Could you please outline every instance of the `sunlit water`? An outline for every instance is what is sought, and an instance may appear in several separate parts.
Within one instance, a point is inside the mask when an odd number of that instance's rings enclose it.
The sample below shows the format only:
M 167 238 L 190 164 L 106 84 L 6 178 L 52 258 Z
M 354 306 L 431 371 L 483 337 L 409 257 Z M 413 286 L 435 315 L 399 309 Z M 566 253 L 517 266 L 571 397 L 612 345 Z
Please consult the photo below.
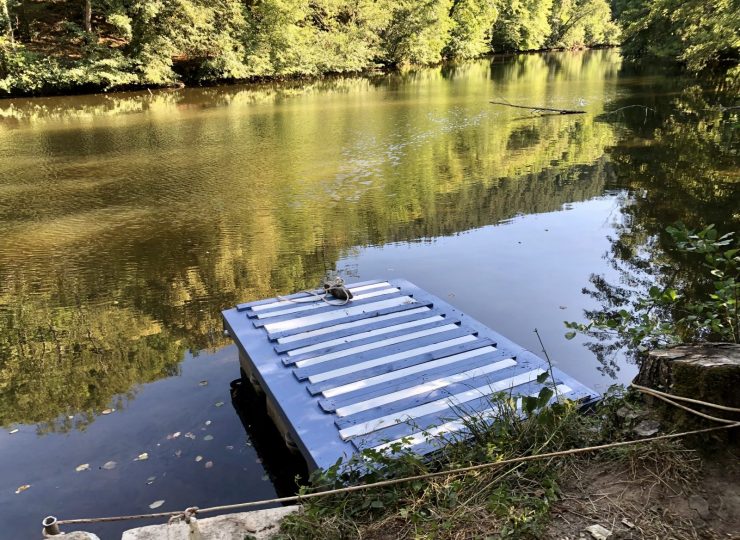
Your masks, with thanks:
M 0 457 L 0 538 L 26 538 L 39 532 L 41 518 L 50 513 L 62 518 L 147 512 L 152 502 L 164 499 L 161 511 L 265 498 L 287 490 L 284 475 L 292 475 L 266 429 L 244 431 L 264 422 L 259 408 L 248 408 L 243 424 L 231 402 L 229 382 L 239 376 L 236 350 L 222 337 L 219 311 L 240 302 L 315 286 L 328 270 L 337 270 L 349 280 L 403 277 L 421 286 L 538 354 L 537 327 L 551 358 L 563 370 L 598 391 L 631 378 L 637 369 L 617 356 L 604 365 L 579 340 L 565 341 L 563 320 L 580 320 L 595 301 L 581 293 L 593 272 L 613 277 L 608 252 L 632 195 L 616 177 L 610 152 L 629 136 L 627 128 L 602 114 L 626 99 L 669 100 L 641 87 L 642 78 L 622 78 L 616 50 L 524 56 L 368 78 L 338 79 L 293 86 L 234 87 L 0 102 Z M 526 111 L 489 104 L 489 100 L 586 110 L 584 115 L 535 117 Z M 86 527 L 112 537 L 131 524 Z

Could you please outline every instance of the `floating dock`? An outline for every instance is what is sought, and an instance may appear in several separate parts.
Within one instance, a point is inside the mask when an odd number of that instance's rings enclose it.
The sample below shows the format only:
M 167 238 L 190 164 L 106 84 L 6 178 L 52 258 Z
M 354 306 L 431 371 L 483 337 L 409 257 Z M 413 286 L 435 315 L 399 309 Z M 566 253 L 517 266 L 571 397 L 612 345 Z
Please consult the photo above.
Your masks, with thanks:
M 494 415 L 490 395 L 504 391 L 515 397 L 537 395 L 544 384 L 536 379 L 550 369 L 545 361 L 436 297 L 404 280 L 362 282 L 346 285 L 355 297 L 345 305 L 332 305 L 307 292 L 242 304 L 223 312 L 224 326 L 239 348 L 241 369 L 257 389 L 265 394 L 268 412 L 288 443 L 297 447 L 311 469 L 328 467 L 366 448 L 383 449 L 400 440 L 421 455 L 438 449 L 440 433 L 465 436 L 465 415 Z M 586 403 L 598 399 L 598 394 L 556 369 L 552 370 L 558 395 Z

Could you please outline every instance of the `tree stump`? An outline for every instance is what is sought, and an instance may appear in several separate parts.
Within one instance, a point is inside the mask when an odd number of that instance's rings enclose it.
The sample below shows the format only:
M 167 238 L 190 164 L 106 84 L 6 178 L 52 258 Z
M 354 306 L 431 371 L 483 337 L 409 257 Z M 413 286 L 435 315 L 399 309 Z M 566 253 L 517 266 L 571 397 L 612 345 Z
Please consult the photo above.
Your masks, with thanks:
M 724 343 L 702 343 L 682 345 L 651 351 L 644 358 L 634 383 L 675 395 L 732 407 L 740 408 L 740 344 Z M 693 416 L 692 420 L 699 418 L 674 407 L 669 405 L 660 408 L 670 412 L 669 417 L 681 425 L 686 423 L 687 415 Z M 731 419 L 740 419 L 740 415 L 689 405 L 711 415 Z

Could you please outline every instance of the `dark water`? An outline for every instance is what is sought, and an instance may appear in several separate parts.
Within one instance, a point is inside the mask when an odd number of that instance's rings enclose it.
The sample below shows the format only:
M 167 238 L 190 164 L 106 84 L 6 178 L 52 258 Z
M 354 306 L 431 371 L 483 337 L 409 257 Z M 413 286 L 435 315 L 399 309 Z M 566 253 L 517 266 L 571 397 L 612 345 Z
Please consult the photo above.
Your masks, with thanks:
M 563 320 L 583 320 L 583 310 L 598 308 L 600 300 L 581 293 L 593 273 L 620 280 L 613 264 L 627 246 L 659 252 L 655 238 L 665 225 L 679 218 L 695 223 L 716 222 L 738 229 L 737 117 L 724 112 L 706 112 L 711 104 L 731 105 L 720 89 L 700 87 L 671 73 L 639 72 L 624 66 L 616 50 L 522 56 L 371 78 L 339 79 L 296 86 L 237 87 L 0 102 L 0 425 L 0 538 L 34 538 L 45 514 L 62 518 L 148 512 L 150 503 L 163 499 L 162 511 L 259 499 L 290 492 L 297 467 L 279 445 L 256 402 L 239 397 L 233 406 L 229 383 L 238 376 L 236 352 L 221 335 L 220 310 L 239 302 L 315 286 L 327 270 L 337 270 L 348 279 L 406 277 L 530 349 L 540 351 L 533 329 L 537 327 L 558 367 L 598 390 L 631 379 L 637 368 L 620 354 L 598 359 L 580 339 L 565 341 Z M 490 105 L 489 100 L 587 110 L 585 115 L 534 117 L 525 110 Z M 130 525 L 87 526 L 112 539 Z

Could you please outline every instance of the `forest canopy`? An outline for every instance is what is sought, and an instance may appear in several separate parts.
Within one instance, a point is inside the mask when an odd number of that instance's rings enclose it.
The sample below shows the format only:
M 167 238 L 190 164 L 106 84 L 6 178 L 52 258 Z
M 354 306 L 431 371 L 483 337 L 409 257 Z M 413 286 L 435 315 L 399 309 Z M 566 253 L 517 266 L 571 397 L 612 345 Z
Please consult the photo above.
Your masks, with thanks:
M 360 72 L 374 68 L 432 64 L 448 59 L 466 59 L 493 52 L 525 51 L 547 48 L 577 48 L 618 43 L 619 30 L 611 18 L 609 0 L 311 0 L 82 0 L 0 0 L 0 93 L 30 93 L 139 86 L 262 78 Z
M 359 72 L 379 68 L 434 64 L 444 60 L 466 59 L 490 53 L 576 48 L 622 44 L 628 57 L 655 56 L 681 62 L 694 72 L 721 61 L 737 59 L 740 42 L 740 0 L 311 0 L 26 0 L 0 0 L 0 94 L 29 94 L 172 85 Z

